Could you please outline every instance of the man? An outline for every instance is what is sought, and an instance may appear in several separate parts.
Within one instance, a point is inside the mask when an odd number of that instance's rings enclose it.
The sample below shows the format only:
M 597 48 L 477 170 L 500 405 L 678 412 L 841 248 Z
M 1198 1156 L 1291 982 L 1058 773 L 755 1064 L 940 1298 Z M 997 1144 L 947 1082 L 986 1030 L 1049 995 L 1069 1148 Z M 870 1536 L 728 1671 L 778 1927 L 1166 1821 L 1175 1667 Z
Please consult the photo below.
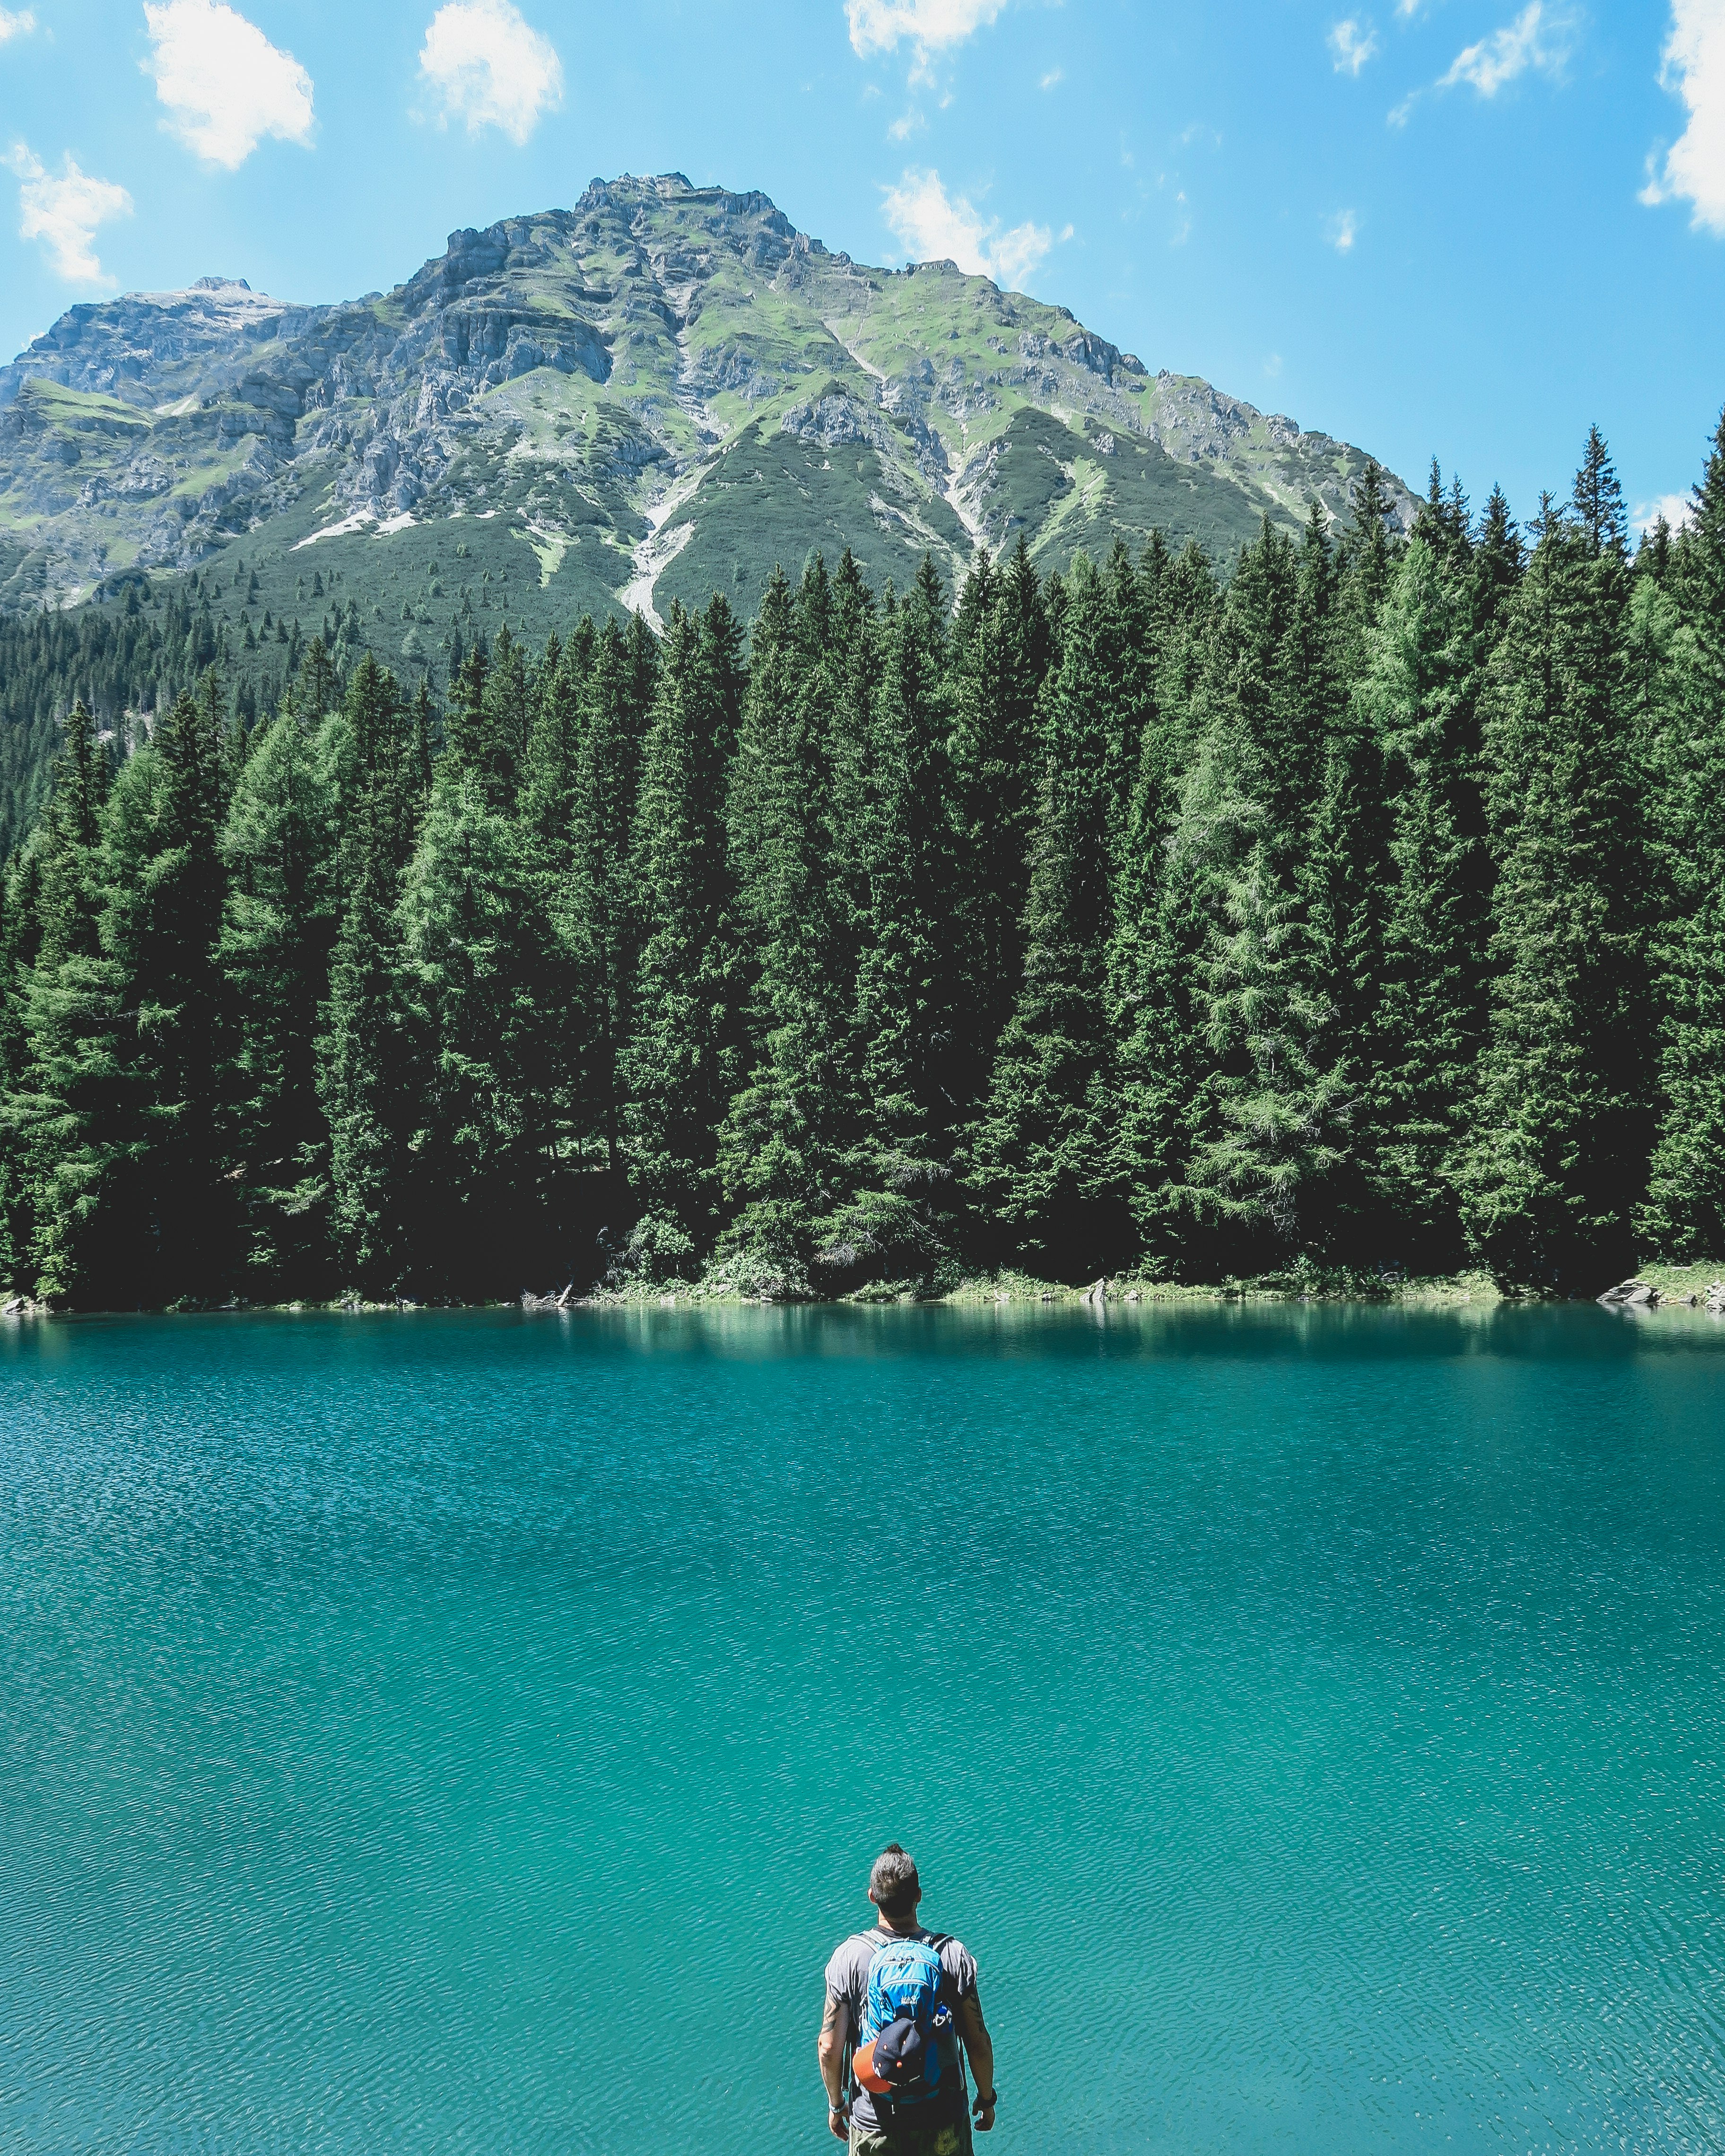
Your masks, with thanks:
M 879 1914 L 875 1928 L 845 1940 L 826 1966 L 826 2002 L 817 2050 L 829 2103 L 829 2131 L 847 2142 L 851 2156 L 970 2156 L 971 2123 L 956 2046 L 947 2038 L 951 2071 L 940 2075 L 938 2096 L 914 2106 L 884 2102 L 880 2111 L 869 2087 L 858 2083 L 853 2102 L 846 2094 L 853 2077 L 851 2045 L 863 2032 L 870 1966 L 877 1952 L 894 1941 L 918 1941 L 938 1953 L 941 1998 L 949 2007 L 976 2082 L 975 2122 L 978 2131 L 992 2130 L 996 2110 L 993 2051 L 978 2005 L 976 1963 L 960 1942 L 930 1933 L 917 1924 L 921 1884 L 914 1861 L 895 1842 L 875 1861 L 867 1892 Z

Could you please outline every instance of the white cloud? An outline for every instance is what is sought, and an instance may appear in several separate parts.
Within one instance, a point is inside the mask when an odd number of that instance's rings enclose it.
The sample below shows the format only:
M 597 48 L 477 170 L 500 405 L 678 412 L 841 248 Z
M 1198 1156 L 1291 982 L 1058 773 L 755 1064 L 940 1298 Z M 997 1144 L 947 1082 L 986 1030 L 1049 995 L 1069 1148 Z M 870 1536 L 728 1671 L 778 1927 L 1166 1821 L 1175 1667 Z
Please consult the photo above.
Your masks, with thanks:
M 845 0 L 852 47 L 860 55 L 894 50 L 902 40 L 914 44 L 922 53 L 960 44 L 980 28 L 992 25 L 1003 11 L 1007 0 Z
M 1064 80 L 1064 69 L 1056 66 L 1040 78 L 1040 87 L 1043 91 L 1050 91 Z
M 443 120 L 462 119 L 470 135 L 494 125 L 519 146 L 526 145 L 543 113 L 559 109 L 563 95 L 563 71 L 559 56 L 549 40 L 527 23 L 511 0 L 454 0 L 439 8 L 428 28 L 419 58 L 421 74 L 443 102 Z
M 1378 38 L 1369 23 L 1363 27 L 1357 18 L 1349 18 L 1335 23 L 1329 34 L 1328 44 L 1334 58 L 1335 71 L 1357 77 L 1378 50 Z
M 0 6 L 0 46 L 3 46 L 13 38 L 30 34 L 36 27 L 35 17 L 30 10 L 12 12 Z
M 291 54 L 275 47 L 256 26 L 218 0 L 146 0 L 144 13 L 153 50 L 144 70 L 153 76 L 159 100 L 168 110 L 170 129 L 199 157 L 231 171 L 239 168 L 265 136 L 309 145 L 313 123 L 313 85 L 310 75 Z
M 1636 506 L 1632 521 L 1637 533 L 1650 531 L 1662 516 L 1674 533 L 1692 522 L 1695 510 L 1692 495 L 1672 494 Z
M 1329 242 L 1339 254 L 1347 254 L 1353 249 L 1358 234 L 1358 219 L 1356 212 L 1351 209 L 1340 212 L 1331 219 L 1328 228 Z
M 21 238 L 44 242 L 58 275 L 73 283 L 110 285 L 93 247 L 95 231 L 103 223 L 132 213 L 133 202 L 124 187 L 85 174 L 68 153 L 60 176 L 50 175 L 23 141 L 16 143 L 3 161 L 20 179 Z
M 1561 18 L 1547 16 L 1543 0 L 1532 0 L 1516 21 L 1462 50 L 1437 86 L 1448 89 L 1466 81 L 1487 99 L 1531 68 L 1547 73 L 1555 73 L 1568 54 L 1568 23 Z
M 1047 255 L 1054 240 L 1049 228 L 1029 222 L 1002 232 L 998 218 L 985 222 L 963 196 L 948 197 L 937 171 L 910 170 L 906 171 L 898 187 L 886 190 L 883 212 L 886 223 L 911 256 L 920 261 L 951 259 L 967 274 L 987 275 L 1007 289 L 1018 289 Z
M 1677 197 L 1693 205 L 1692 224 L 1725 237 L 1725 0 L 1673 0 L 1672 27 L 1663 55 L 1662 84 L 1681 97 L 1690 116 L 1686 132 L 1666 153 L 1662 177 L 1655 173 L 1650 159 L 1649 180 L 1640 199 L 1651 205 Z

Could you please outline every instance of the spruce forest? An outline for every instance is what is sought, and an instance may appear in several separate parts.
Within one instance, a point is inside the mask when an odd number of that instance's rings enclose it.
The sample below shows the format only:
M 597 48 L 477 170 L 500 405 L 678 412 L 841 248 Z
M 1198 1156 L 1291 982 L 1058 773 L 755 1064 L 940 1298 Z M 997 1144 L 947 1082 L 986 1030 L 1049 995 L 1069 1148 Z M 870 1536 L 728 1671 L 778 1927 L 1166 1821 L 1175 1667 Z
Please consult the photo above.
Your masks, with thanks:
M 1571 491 L 1518 531 L 1500 493 L 1479 514 L 1439 476 L 1406 539 L 1371 468 L 1334 532 L 1316 507 L 1302 536 L 1266 526 L 1224 580 L 1198 547 L 1148 547 L 1040 578 L 1026 550 L 976 561 L 955 603 L 929 561 L 903 590 L 871 590 L 850 555 L 773 579 L 752 627 L 721 597 L 665 624 L 583 619 L 533 653 L 504 629 L 467 651 L 445 697 L 311 641 L 267 711 L 212 666 L 152 711 L 98 733 L 93 690 L 71 681 L 47 801 L 6 870 L 0 934 L 0 1274 L 11 1288 L 74 1309 L 386 1297 L 480 1300 L 575 1282 L 787 1296 L 940 1291 L 979 1270 L 1187 1281 L 1489 1270 L 1507 1290 L 1594 1295 L 1640 1259 L 1725 1255 L 1725 421 L 1686 526 L 1631 543 L 1617 477 L 1596 433 Z

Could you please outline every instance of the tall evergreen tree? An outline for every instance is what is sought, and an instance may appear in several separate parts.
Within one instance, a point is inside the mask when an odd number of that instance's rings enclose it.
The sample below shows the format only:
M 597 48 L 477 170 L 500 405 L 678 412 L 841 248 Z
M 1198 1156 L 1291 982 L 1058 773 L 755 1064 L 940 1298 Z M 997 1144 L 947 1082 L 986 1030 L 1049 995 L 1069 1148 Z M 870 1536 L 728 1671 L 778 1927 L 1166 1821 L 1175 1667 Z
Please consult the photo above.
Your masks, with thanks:
M 647 1210 L 672 1217 L 699 1250 L 710 1248 L 720 1221 L 716 1136 L 736 1076 L 730 966 L 725 937 L 730 892 L 726 842 L 725 783 L 740 697 L 740 649 L 734 620 L 721 594 L 699 623 L 673 605 L 644 753 L 634 839 L 634 886 L 639 900 L 639 966 L 631 1005 L 634 1028 L 623 1060 L 632 1183 Z
M 222 1087 L 228 1029 L 217 952 L 225 887 L 218 843 L 222 813 L 223 697 L 212 673 L 196 697 L 182 696 L 157 729 L 157 745 L 129 760 L 101 819 L 103 845 L 45 932 L 29 998 L 31 1091 L 21 1103 L 38 1165 L 34 1253 L 44 1292 L 81 1305 L 214 1299 L 234 1281 L 237 1250 L 231 1186 L 226 1179 Z M 87 926 L 93 904 L 99 906 L 100 950 L 93 949 Z
M 102 964 L 99 934 L 100 886 L 96 860 L 108 773 L 92 717 L 80 700 L 69 712 L 52 775 L 49 803 L 24 863 L 8 879 L 9 906 L 4 938 L 3 1074 L 8 1097 L 8 1138 L 0 1176 L 8 1277 L 33 1287 L 38 1268 L 47 1270 L 50 1291 L 64 1293 L 68 1284 L 45 1260 L 48 1246 L 37 1241 L 38 1220 L 50 1236 L 67 1224 L 55 1220 L 59 1172 L 65 1153 L 81 1135 L 79 1096 L 89 1088 L 80 1065 L 91 1002 L 105 1014 L 108 973 Z
M 953 946 L 961 970 L 957 1045 L 962 1056 L 968 1047 L 968 1068 L 959 1069 L 958 1097 L 970 1109 L 986 1087 L 996 1045 L 1013 1009 L 1022 979 L 1025 909 L 1043 760 L 1039 749 L 1037 700 L 1049 663 L 1050 643 L 1039 581 L 1021 536 L 1008 570 L 997 574 L 982 559 L 968 587 L 957 641 L 951 754 L 954 860 Z
M 1106 960 L 1111 927 L 1109 879 L 1113 796 L 1109 754 L 1111 686 L 1120 666 L 1121 626 L 1111 593 L 1084 557 L 1076 559 L 1067 588 L 1060 660 L 1045 691 L 1045 761 L 1030 873 L 1022 986 L 998 1048 L 988 1098 L 969 1140 L 968 1184 L 990 1222 L 1001 1254 L 1057 1273 L 1106 1269 L 1122 1261 L 1130 1235 L 1115 1175 L 1113 1078 L 1106 1015 Z
M 1110 1034 L 1116 1045 L 1117 1117 L 1113 1170 L 1131 1214 L 1138 1253 L 1159 1270 L 1176 1270 L 1189 1253 L 1190 1219 L 1180 1196 L 1183 1170 L 1202 1129 L 1197 1108 L 1206 1060 L 1199 1020 L 1199 962 L 1208 929 L 1195 863 L 1177 848 L 1185 716 L 1162 699 L 1141 743 L 1138 779 L 1112 875 L 1114 932 L 1108 956 L 1107 1002 Z M 1163 688 L 1172 686 L 1164 660 Z
M 1183 785 L 1172 853 L 1204 925 L 1193 1006 L 1206 1050 L 1207 1076 L 1187 1116 L 1190 1147 L 1179 1195 L 1203 1235 L 1189 1254 L 1234 1269 L 1286 1257 L 1299 1224 L 1317 1224 L 1322 1242 L 1332 1214 L 1347 1094 L 1333 1009 L 1324 992 L 1347 922 L 1346 906 L 1312 923 L 1313 899 L 1327 908 L 1336 865 L 1317 839 L 1330 770 L 1335 670 L 1337 588 L 1321 527 L 1313 522 L 1301 551 L 1267 526 L 1244 557 L 1214 625 L 1199 693 L 1201 732 Z
M 634 1026 L 630 1003 L 635 968 L 637 910 L 629 878 L 633 829 L 647 710 L 640 698 L 651 693 L 652 672 L 642 655 L 637 630 L 624 634 L 612 620 L 600 634 L 588 685 L 572 802 L 572 855 L 569 892 L 569 927 L 580 988 L 586 1057 L 584 1086 L 588 1111 L 604 1146 L 608 1171 L 619 1174 L 623 1106 L 618 1062 Z
M 421 1231 L 414 1140 L 423 1116 L 426 1081 L 424 1050 L 407 995 L 407 952 L 398 907 L 399 880 L 391 858 L 389 835 L 367 813 L 362 819 L 356 874 L 331 961 L 327 1029 L 319 1044 L 317 1083 L 330 1133 L 331 1256 L 341 1279 L 372 1297 L 399 1292 L 419 1269 L 429 1272 L 435 1262 Z
M 579 644 L 572 639 L 567 651 L 554 634 L 547 644 L 536 676 L 521 803 L 521 815 L 548 901 L 570 875 L 578 774 L 584 673 Z
M 1285 1258 L 1296 1253 L 1300 1233 L 1343 1158 L 1340 1143 L 1349 1107 L 1346 1076 L 1323 1039 L 1334 1023 L 1332 1009 L 1313 990 L 1310 937 L 1296 898 L 1276 872 L 1270 847 L 1260 839 L 1226 885 L 1222 932 L 1213 937 L 1206 958 L 1206 1035 L 1214 1065 L 1215 1125 L 1194 1150 L 1189 1178 L 1199 1209 L 1220 1224 L 1236 1249 Z
M 849 1060 L 851 983 L 845 962 L 845 921 L 829 812 L 832 781 L 830 675 L 801 661 L 815 640 L 809 624 L 828 603 L 817 583 L 793 603 L 788 582 L 778 572 L 768 585 L 755 627 L 748 690 L 727 803 L 727 844 L 738 890 L 738 919 L 756 953 L 746 1078 L 732 1098 L 719 1136 L 720 1173 L 727 1203 L 742 1209 L 731 1235 L 738 1245 L 757 1245 L 780 1263 L 807 1260 L 814 1222 L 845 1194 L 841 1165 L 851 1128 L 855 1081 Z
M 1659 949 L 1664 1016 L 1660 1064 L 1661 1117 L 1640 1226 L 1649 1243 L 1662 1255 L 1692 1260 L 1725 1254 L 1725 418 L 1721 418 L 1681 552 L 1681 573 L 1670 577 L 1679 628 L 1663 635 L 1652 625 L 1668 608 L 1658 588 L 1636 593 L 1644 644 L 1666 645 L 1654 662 L 1669 671 L 1668 711 L 1658 808 L 1671 913 Z
M 937 574 L 926 555 L 911 592 L 886 625 L 886 670 L 873 710 L 870 798 L 864 840 L 868 906 L 857 979 L 856 1030 L 860 1050 L 859 1138 L 850 1163 L 857 1195 L 829 1224 L 827 1246 L 845 1251 L 850 1266 L 861 1257 L 886 1272 L 925 1270 L 939 1243 L 936 1220 L 949 1178 L 956 1086 L 957 977 L 952 944 L 952 853 L 948 784 L 946 598 Z
M 1351 673 L 1358 670 L 1366 637 L 1389 591 L 1400 542 L 1399 527 L 1383 469 L 1369 457 L 1351 493 L 1351 522 L 1343 535 L 1342 550 L 1344 576 L 1344 663 Z
M 926 555 L 913 588 L 894 619 L 873 729 L 873 798 L 868 833 L 869 914 L 857 988 L 866 1147 L 871 1174 L 897 1188 L 945 1174 L 952 1111 L 955 988 L 952 963 L 952 885 L 946 694 L 946 598 L 932 562 Z
M 1370 1173 L 1382 1254 L 1430 1270 L 1454 1266 L 1462 1254 L 1455 1178 L 1459 1150 L 1471 1119 L 1477 1063 L 1486 1034 L 1491 870 L 1479 775 L 1479 643 L 1474 632 L 1472 551 L 1440 507 L 1404 552 L 1367 647 L 1367 667 L 1353 699 L 1362 721 L 1382 748 L 1392 823 L 1373 1070 L 1363 1112 L 1370 1125 Z
M 544 1092 L 548 923 L 534 904 L 517 823 L 492 807 L 485 784 L 469 771 L 441 773 L 403 888 L 400 908 L 407 961 L 406 998 L 426 1059 L 419 1156 L 420 1200 L 430 1237 L 423 1266 L 438 1264 L 446 1289 L 470 1295 L 511 1262 L 528 1262 L 527 1224 L 542 1219 L 553 1162 L 553 1117 Z
M 1624 680 L 1630 576 L 1621 496 L 1602 439 L 1593 431 L 1568 517 L 1548 504 L 1527 577 L 1511 605 L 1487 686 L 1488 813 L 1497 866 L 1492 947 L 1497 971 L 1481 1106 L 1465 1169 L 1465 1220 L 1472 1245 L 1501 1278 L 1523 1285 L 1574 1286 L 1633 1262 L 1632 1214 L 1645 1182 L 1651 1132 L 1645 852 L 1638 754 Z
M 244 1222 L 244 1276 L 251 1294 L 313 1294 L 322 1287 L 328 1243 L 328 1130 L 318 1095 L 316 1048 L 336 926 L 335 806 L 317 762 L 294 713 L 286 711 L 261 731 L 238 781 L 221 839 L 229 886 L 220 951 L 236 1032 L 231 1103 Z

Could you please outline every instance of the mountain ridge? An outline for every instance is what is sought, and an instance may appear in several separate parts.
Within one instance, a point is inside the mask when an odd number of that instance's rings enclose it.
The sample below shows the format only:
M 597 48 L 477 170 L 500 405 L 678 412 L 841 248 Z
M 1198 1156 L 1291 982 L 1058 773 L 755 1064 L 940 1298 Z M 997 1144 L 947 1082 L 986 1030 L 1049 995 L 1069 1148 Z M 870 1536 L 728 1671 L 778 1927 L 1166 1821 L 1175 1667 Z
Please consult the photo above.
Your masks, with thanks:
M 1158 529 L 1229 559 L 1261 521 L 1301 522 L 1312 501 L 1338 521 L 1366 454 L 1126 352 L 1060 308 L 937 262 L 876 270 L 802 234 L 765 194 L 697 187 L 671 174 L 592 183 L 576 203 L 463 230 L 392 291 L 331 303 L 285 302 L 218 276 L 177 291 L 80 304 L 0 372 L 0 608 L 74 604 L 145 577 L 196 572 L 238 548 L 254 598 L 290 604 L 314 558 L 369 603 L 357 633 L 396 657 L 403 621 L 447 642 L 461 605 L 538 614 L 728 593 L 749 613 L 775 561 L 794 572 L 814 548 L 851 545 L 874 573 L 904 575 L 926 550 L 955 583 L 976 544 L 1009 547 L 1021 531 L 1042 567 Z M 1412 498 L 1392 480 L 1394 502 L 1410 519 Z

